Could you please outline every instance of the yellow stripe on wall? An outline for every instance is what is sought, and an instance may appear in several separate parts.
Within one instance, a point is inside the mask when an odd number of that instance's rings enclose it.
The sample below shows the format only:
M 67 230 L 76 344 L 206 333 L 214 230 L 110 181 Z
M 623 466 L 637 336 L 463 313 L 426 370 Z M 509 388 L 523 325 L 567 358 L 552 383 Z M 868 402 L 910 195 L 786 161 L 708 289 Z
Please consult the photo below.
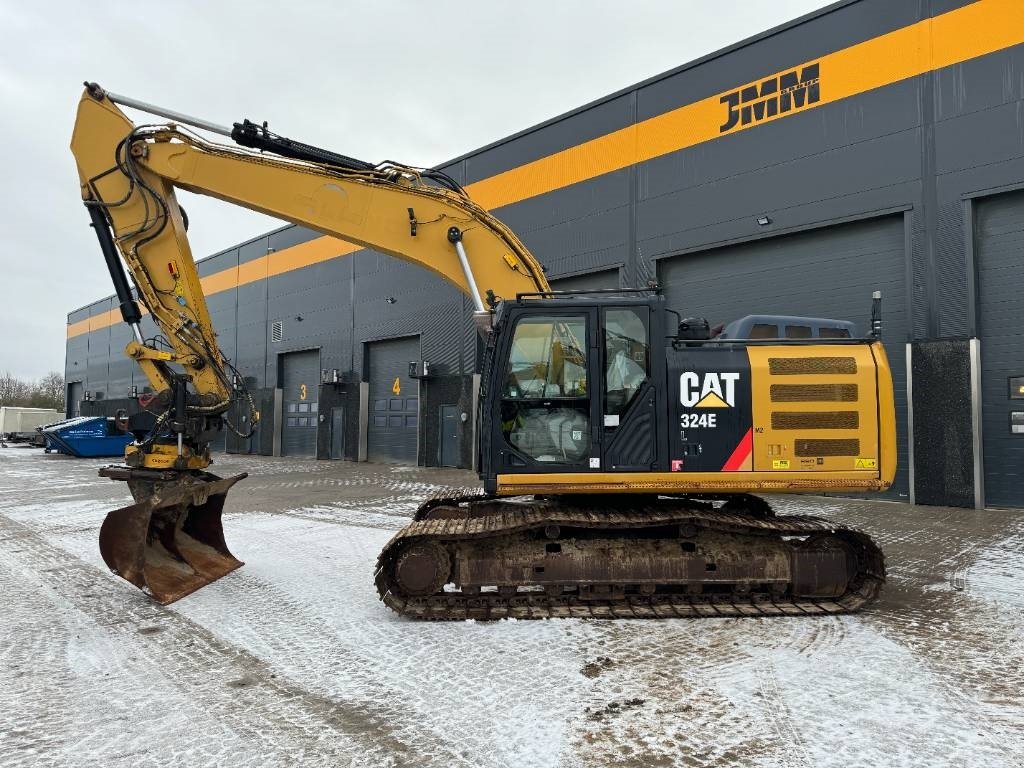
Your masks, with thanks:
M 468 185 L 466 189 L 478 205 L 493 210 L 768 122 L 880 88 L 912 77 L 1024 43 L 1024 0 L 979 0 L 973 4 L 922 21 L 776 73 L 768 73 L 751 82 L 738 84 L 727 93 L 815 63 L 820 67 L 820 101 L 720 132 L 727 112 L 720 93 Z M 361 248 L 332 237 L 324 236 L 202 278 L 203 290 L 210 295 L 261 279 L 355 252 Z M 68 338 L 111 325 L 121 319 L 118 309 L 68 325 Z
M 323 236 L 314 240 L 308 241 L 211 274 L 201 279 L 203 291 L 208 296 L 243 285 L 340 257 L 358 251 L 360 247 L 333 237 Z M 67 337 L 71 338 L 91 331 L 100 330 L 121 321 L 120 309 L 113 309 L 71 324 L 67 325 Z M 148 314 L 143 306 L 142 313 Z

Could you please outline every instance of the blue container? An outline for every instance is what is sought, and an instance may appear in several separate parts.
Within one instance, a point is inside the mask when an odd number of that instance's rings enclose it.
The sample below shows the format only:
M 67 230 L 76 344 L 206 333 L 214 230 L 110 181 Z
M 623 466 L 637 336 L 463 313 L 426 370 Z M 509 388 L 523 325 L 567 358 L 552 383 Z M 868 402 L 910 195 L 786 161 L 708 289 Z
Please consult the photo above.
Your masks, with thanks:
M 134 441 L 134 436 L 129 432 L 119 429 L 113 417 L 94 416 L 73 418 L 47 425 L 40 430 L 46 439 L 47 450 L 55 449 L 62 453 L 81 458 L 106 457 L 123 457 L 125 447 Z

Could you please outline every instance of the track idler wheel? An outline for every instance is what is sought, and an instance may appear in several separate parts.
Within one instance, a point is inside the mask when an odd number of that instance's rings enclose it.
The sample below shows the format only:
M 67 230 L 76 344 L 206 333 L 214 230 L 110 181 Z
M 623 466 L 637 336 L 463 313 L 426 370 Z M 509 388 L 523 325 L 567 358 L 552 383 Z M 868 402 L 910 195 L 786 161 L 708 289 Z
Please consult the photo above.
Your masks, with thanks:
M 806 598 L 835 598 L 844 594 L 857 571 L 856 557 L 847 543 L 838 537 L 826 534 L 820 534 L 811 537 L 792 551 L 792 591 L 795 596 Z
M 444 547 L 434 542 L 409 544 L 398 556 L 394 566 L 394 580 L 399 592 L 408 597 L 423 597 L 437 593 L 448 583 L 451 570 L 451 559 Z
M 185 475 L 179 478 L 150 480 L 140 471 L 128 470 L 119 473 L 107 472 L 106 476 L 127 480 L 137 503 L 108 512 L 100 530 L 99 543 L 102 557 L 112 571 L 149 594 L 160 604 L 169 604 L 201 588 L 243 565 L 228 549 L 224 539 L 221 517 L 227 491 L 247 474 L 224 479 L 206 473 Z

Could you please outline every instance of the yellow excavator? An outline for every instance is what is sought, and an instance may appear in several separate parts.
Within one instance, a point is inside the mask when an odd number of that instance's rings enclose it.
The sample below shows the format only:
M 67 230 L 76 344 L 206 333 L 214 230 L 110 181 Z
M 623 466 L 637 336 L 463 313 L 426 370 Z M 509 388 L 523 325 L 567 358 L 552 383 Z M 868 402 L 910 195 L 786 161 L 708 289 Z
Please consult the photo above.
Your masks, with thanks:
M 856 338 L 851 322 L 753 316 L 712 334 L 707 322 L 672 311 L 656 289 L 552 292 L 539 262 L 510 229 L 476 203 L 444 172 L 390 163 L 372 164 L 292 140 L 248 120 L 225 127 L 118 95 L 86 82 L 71 143 L 88 212 L 133 339 L 125 349 L 150 381 L 156 422 L 146 437 L 127 447 L 123 465 L 103 468 L 100 475 L 127 482 L 135 503 L 107 514 L 100 532 L 100 551 L 111 570 L 165 604 L 181 598 L 242 565 L 226 547 L 221 520 L 225 495 L 245 474 L 223 479 L 209 473 L 211 440 L 225 427 L 246 434 L 227 414 L 248 403 L 247 430 L 260 419 L 245 385 L 217 344 L 174 188 L 214 197 L 425 267 L 468 293 L 485 346 L 478 418 L 480 491 L 440 494 L 426 500 L 379 555 L 374 579 L 382 602 L 404 616 L 421 619 L 581 617 L 771 616 L 844 613 L 858 610 L 876 598 L 885 582 L 884 556 L 867 535 L 834 522 L 806 516 L 778 516 L 757 493 L 875 492 L 889 488 L 896 469 L 893 381 L 880 338 L 880 296 L 875 295 L 870 335 Z M 136 126 L 118 105 L 154 114 L 165 122 Z M 157 336 L 144 338 L 139 301 L 158 327 Z M 233 144 L 211 142 L 193 129 L 229 137 Z

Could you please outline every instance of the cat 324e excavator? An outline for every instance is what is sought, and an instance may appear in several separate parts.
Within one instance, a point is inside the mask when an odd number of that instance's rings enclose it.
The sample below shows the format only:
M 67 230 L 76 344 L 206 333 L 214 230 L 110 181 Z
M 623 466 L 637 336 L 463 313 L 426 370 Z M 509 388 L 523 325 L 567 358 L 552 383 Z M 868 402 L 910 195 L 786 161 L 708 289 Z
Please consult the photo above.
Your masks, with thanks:
M 821 327 L 809 338 L 792 339 L 762 322 L 712 336 L 705 321 L 681 318 L 655 289 L 593 292 L 552 292 L 540 264 L 511 230 L 474 202 L 443 172 L 387 162 L 375 165 L 288 139 L 247 120 L 227 128 L 110 93 L 88 82 L 79 104 L 72 142 L 84 200 L 116 291 L 122 317 L 134 333 L 125 353 L 139 364 L 154 391 L 155 428 L 126 450 L 124 465 L 103 468 L 100 475 L 126 481 L 136 503 L 110 512 L 101 526 L 100 550 L 111 570 L 167 604 L 241 566 L 225 545 L 220 516 L 227 491 L 245 474 L 223 479 L 209 473 L 211 441 L 223 427 L 245 434 L 260 419 L 243 381 L 218 347 L 174 190 L 178 188 L 228 201 L 427 268 L 467 292 L 486 343 L 476 431 L 482 491 L 441 493 L 426 501 L 379 555 L 375 576 L 380 599 L 400 614 L 420 619 L 797 615 L 854 612 L 876 598 L 885 580 L 883 554 L 866 534 L 817 517 L 779 516 L 756 493 L 872 492 L 887 489 L 895 474 L 893 382 L 880 338 L 877 293 L 869 337 L 853 338 L 850 323 L 798 322 L 800 328 Z M 135 126 L 117 105 L 143 110 L 172 122 Z M 142 314 L 120 259 L 160 333 L 144 339 Z M 250 404 L 244 429 L 227 418 L 237 401 Z M 231 137 L 232 145 L 210 142 L 191 128 Z

